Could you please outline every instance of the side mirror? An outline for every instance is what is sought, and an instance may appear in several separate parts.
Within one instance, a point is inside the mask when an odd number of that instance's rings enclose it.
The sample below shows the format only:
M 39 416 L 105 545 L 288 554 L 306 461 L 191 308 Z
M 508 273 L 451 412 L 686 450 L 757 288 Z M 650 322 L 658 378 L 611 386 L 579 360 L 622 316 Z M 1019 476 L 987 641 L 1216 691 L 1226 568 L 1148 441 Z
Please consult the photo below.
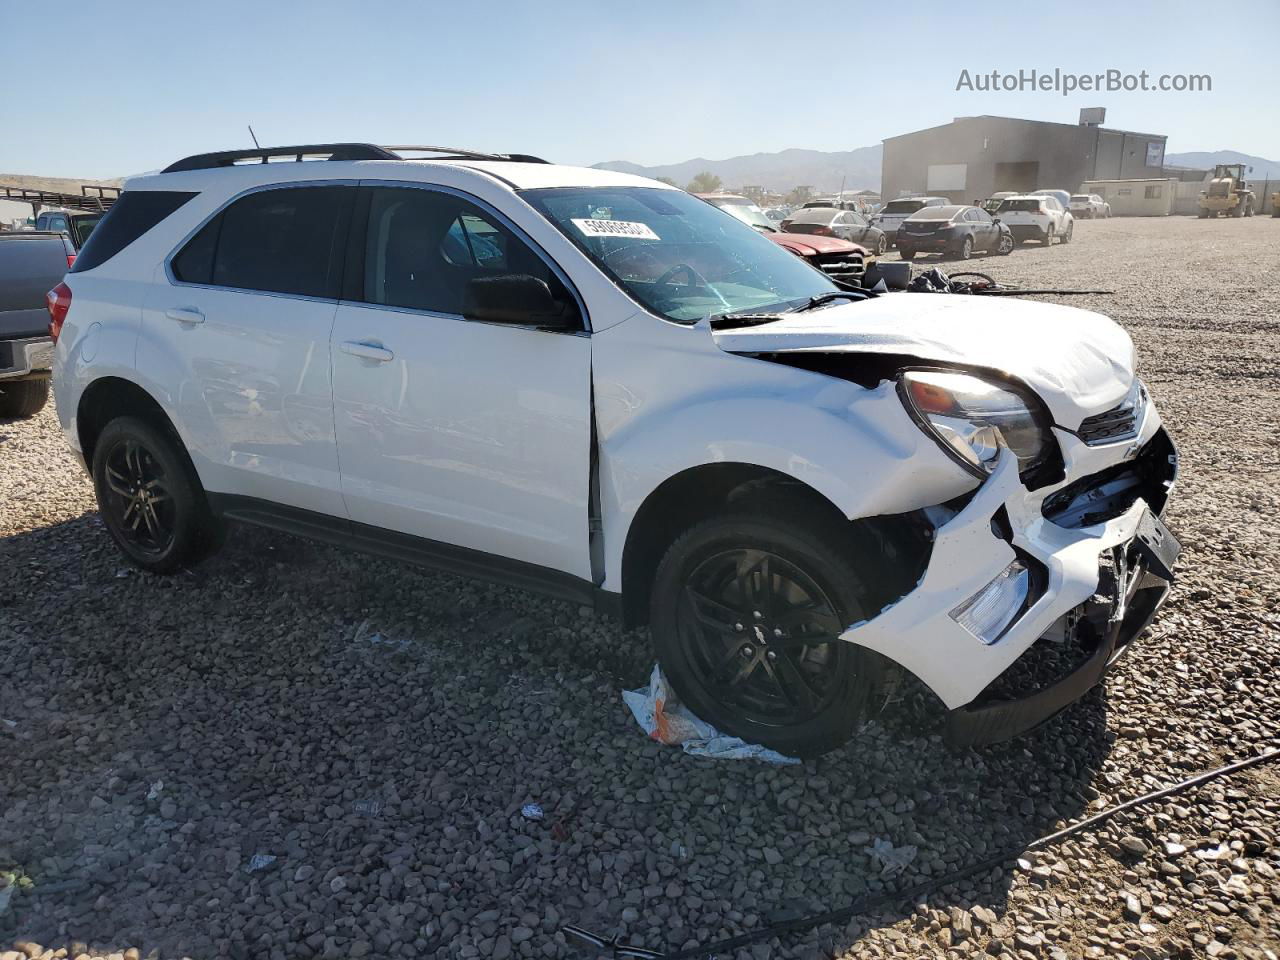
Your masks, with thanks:
M 487 322 L 537 327 L 552 330 L 574 330 L 579 328 L 577 312 L 573 306 L 556 300 L 546 282 L 528 274 L 503 274 L 487 277 L 478 277 L 469 281 L 466 288 L 463 313 L 466 318 Z
M 998 217 L 993 216 L 992 218 L 992 222 L 998 224 L 1002 222 L 1000 218 Z

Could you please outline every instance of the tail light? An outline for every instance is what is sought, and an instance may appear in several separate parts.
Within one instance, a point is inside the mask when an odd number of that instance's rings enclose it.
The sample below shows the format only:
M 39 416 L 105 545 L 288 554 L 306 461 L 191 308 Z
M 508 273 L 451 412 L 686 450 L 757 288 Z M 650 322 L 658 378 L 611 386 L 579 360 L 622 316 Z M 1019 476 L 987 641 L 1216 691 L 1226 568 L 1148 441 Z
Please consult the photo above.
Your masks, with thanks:
M 831 236 L 835 236 L 833 231 L 830 227 L 821 225 L 814 228 L 812 232 L 816 235 Z
M 46 305 L 50 316 L 49 327 L 49 335 L 56 344 L 72 301 L 72 292 L 65 282 L 61 282 L 46 294 Z
M 68 271 L 74 265 L 76 258 L 76 254 L 72 253 L 67 253 L 66 258 Z

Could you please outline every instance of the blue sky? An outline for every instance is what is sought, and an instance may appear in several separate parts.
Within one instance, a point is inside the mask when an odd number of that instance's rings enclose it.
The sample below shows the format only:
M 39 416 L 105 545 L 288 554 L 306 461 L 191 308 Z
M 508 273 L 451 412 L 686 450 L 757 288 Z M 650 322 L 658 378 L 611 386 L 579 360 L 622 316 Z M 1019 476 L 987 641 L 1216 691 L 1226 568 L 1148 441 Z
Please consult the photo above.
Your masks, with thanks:
M 0 0 L 7 64 L 0 106 L 0 172 L 107 178 L 154 169 L 188 153 L 250 145 L 245 125 L 251 122 L 264 145 L 344 140 L 419 142 L 536 153 L 561 162 L 588 163 L 612 159 L 657 163 L 799 147 L 846 150 L 963 115 L 985 113 L 1074 122 L 1081 106 L 1106 106 L 1108 126 L 1169 135 L 1169 151 L 1228 148 L 1280 159 L 1280 124 L 1275 124 L 1280 3 L 1275 0 L 1214 5 L 1195 2 L 822 4 L 755 0 L 463 2 L 225 0 L 200 4 L 121 0 L 106 6 L 77 0 Z M 1209 74 L 1212 93 L 956 93 L 960 71 L 1071 70 Z M 78 37 L 58 64 L 60 45 L 40 38 Z M 43 68 L 25 69 L 39 53 Z

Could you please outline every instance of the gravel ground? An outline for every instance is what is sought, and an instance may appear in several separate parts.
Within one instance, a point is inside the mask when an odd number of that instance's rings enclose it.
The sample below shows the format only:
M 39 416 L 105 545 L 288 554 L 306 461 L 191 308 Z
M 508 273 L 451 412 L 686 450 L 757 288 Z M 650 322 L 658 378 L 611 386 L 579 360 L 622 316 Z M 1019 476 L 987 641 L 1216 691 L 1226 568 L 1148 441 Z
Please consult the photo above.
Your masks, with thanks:
M 884 888 L 911 885 L 1045 834 L 1096 809 L 1277 744 L 1280 710 L 1271 688 L 1280 661 L 1277 550 L 1280 323 L 1280 222 L 1176 218 L 1078 223 L 1074 243 L 974 262 L 1022 284 L 1115 287 L 1116 297 L 1062 300 L 1112 313 L 1137 339 L 1144 374 L 1182 450 L 1184 470 L 1168 519 L 1185 544 L 1180 585 L 1154 627 L 1099 690 L 1029 739 L 977 751 L 950 753 L 936 736 L 937 710 L 918 697 L 842 751 L 795 768 L 701 761 L 643 739 L 620 701 L 620 688 L 643 684 L 649 663 L 644 637 L 569 605 L 372 559 L 262 531 L 236 529 L 222 554 L 192 573 L 161 580 L 126 569 L 97 520 L 90 488 L 65 448 L 50 410 L 30 422 L 0 423 L 0 956 L 461 957 L 587 957 L 557 930 L 574 921 L 655 949 L 704 942 Z M 1184 794 L 910 904 L 740 951 L 740 958 L 947 956 L 1274 958 L 1280 950 L 1280 765 L 1267 765 Z M 902 874 L 886 877 L 868 849 L 878 839 L 919 851 Z M 525 803 L 540 803 L 544 820 L 524 819 Z

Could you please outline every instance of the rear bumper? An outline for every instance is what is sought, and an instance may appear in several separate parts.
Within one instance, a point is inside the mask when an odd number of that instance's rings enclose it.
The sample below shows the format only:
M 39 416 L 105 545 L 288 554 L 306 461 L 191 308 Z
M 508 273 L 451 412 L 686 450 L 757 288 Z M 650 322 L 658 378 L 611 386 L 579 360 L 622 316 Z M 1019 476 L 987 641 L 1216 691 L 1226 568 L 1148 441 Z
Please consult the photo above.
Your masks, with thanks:
M 1168 593 L 1177 543 L 1168 535 L 1162 559 L 1148 543 L 1176 474 L 1176 454 L 1151 407 L 1137 442 L 1094 447 L 1063 437 L 1065 459 L 1073 482 L 1031 492 L 1019 481 L 1016 460 L 1006 451 L 993 473 L 959 512 L 948 516 L 936 527 L 928 567 L 916 588 L 872 618 L 847 628 L 841 638 L 876 651 L 906 668 L 933 690 L 949 710 L 948 735 L 954 743 L 975 744 L 1010 738 L 1026 732 L 1055 715 L 1096 685 L 1118 653 L 1147 626 Z M 1016 559 L 1035 573 L 1029 596 L 996 640 L 985 642 L 960 624 L 952 613 L 990 584 Z M 1056 638 L 1072 647 L 1071 664 L 1042 685 L 1008 691 L 1009 680 L 1034 666 L 1041 647 Z
M 1006 222 L 1015 240 L 1042 240 L 1047 236 L 1047 231 L 1043 228 L 1036 224 L 1010 224 Z
M 955 237 L 940 237 L 928 235 L 918 235 L 900 231 L 897 236 L 899 247 L 920 252 L 946 252 L 959 245 Z
M 54 350 L 53 341 L 48 337 L 33 337 L 11 340 L 0 340 L 0 379 L 6 379 L 31 376 L 47 376 L 52 367 Z

